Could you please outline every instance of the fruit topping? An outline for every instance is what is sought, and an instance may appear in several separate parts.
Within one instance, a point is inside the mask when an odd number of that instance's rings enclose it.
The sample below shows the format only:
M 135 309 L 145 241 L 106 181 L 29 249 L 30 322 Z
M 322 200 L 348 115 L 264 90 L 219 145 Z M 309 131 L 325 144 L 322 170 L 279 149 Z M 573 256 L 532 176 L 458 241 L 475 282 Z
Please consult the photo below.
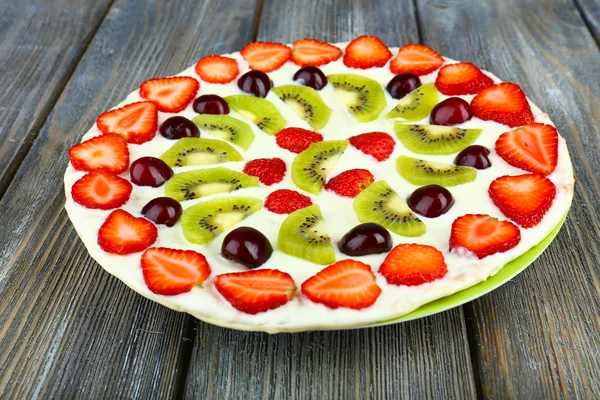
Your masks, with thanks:
M 481 135 L 483 129 L 466 129 L 455 127 L 449 127 L 437 125 L 428 125 L 406 124 L 397 122 L 394 127 L 395 133 L 405 147 L 414 152 L 420 154 L 427 154 L 442 155 L 455 153 L 474 143 L 477 138 Z
M 302 152 L 308 148 L 311 144 L 323 141 L 323 136 L 319 133 L 304 129 L 302 128 L 290 127 L 282 130 L 276 135 L 276 142 L 278 146 L 297 154 Z
M 281 214 L 289 214 L 297 210 L 308 207 L 312 205 L 312 200 L 307 196 L 292 190 L 284 189 L 279 189 L 269 194 L 266 199 L 265 204 L 265 208 L 274 213 Z
M 248 175 L 258 177 L 261 183 L 268 186 L 282 181 L 285 175 L 287 168 L 285 162 L 279 158 L 263 158 L 249 161 L 245 166 L 243 171 Z
M 204 138 L 184 138 L 179 140 L 164 153 L 160 157 L 165 163 L 171 167 L 198 166 L 240 161 L 243 159 L 239 152 L 227 143 L 219 140 Z
M 296 64 L 302 67 L 309 66 L 320 66 L 336 60 L 340 58 L 342 53 L 341 49 L 331 44 L 323 42 L 318 40 L 305 38 L 294 42 L 292 51 L 291 60 Z
M 156 241 L 158 233 L 154 224 L 143 218 L 136 218 L 124 210 L 118 209 L 109 214 L 107 218 L 100 228 L 98 234 L 98 244 L 105 252 L 122 255 L 134 253 L 142 251 L 149 247 Z
M 111 173 L 103 171 L 94 171 L 88 173 L 74 183 L 71 189 L 71 194 L 74 201 L 79 204 L 87 208 L 108 210 L 119 207 L 128 201 L 130 197 L 132 189 L 131 183 L 125 179 Z
M 139 186 L 145 186 L 158 187 L 162 185 L 173 176 L 173 171 L 162 159 L 147 156 L 138 159 L 133 162 L 130 167 L 130 176 L 131 182 Z
M 351 145 L 360 151 L 373 157 L 378 161 L 383 161 L 389 158 L 395 147 L 395 141 L 390 135 L 384 132 L 370 132 L 351 137 L 348 139 Z
M 328 80 L 332 85 L 336 93 L 342 102 L 355 119 L 360 122 L 368 122 L 376 119 L 386 105 L 385 95 L 379 83 L 369 78 L 360 75 L 352 74 L 334 74 L 327 76 Z
M 344 140 L 337 140 L 333 141 L 326 141 L 314 143 L 306 150 L 296 156 L 292 164 L 291 171 L 292 180 L 299 188 L 313 194 L 319 194 L 325 184 L 325 181 L 329 173 L 333 168 L 348 145 L 348 141 Z
M 225 140 L 236 145 L 247 151 L 254 140 L 254 134 L 248 124 L 236 118 L 226 115 L 201 114 L 193 118 L 193 122 L 203 131 L 206 132 L 212 136 Z
M 525 170 L 531 172 L 535 172 L 547 175 L 553 172 L 556 168 L 558 156 L 558 131 L 552 126 L 539 123 L 533 123 L 502 134 L 496 142 L 495 147 L 497 154 L 511 165 Z
M 259 70 L 263 72 L 270 72 L 278 69 L 290 58 L 292 51 L 289 47 L 281 43 L 263 42 L 253 42 L 246 45 L 240 52 L 243 58 L 248 62 L 251 69 L 254 70 Z
M 392 247 L 392 240 L 388 231 L 380 225 L 373 223 L 364 223 L 353 228 L 344 235 L 338 243 L 339 250 L 343 253 L 353 257 L 374 254 L 378 254 L 388 252 Z
M 218 55 L 213 55 L 204 57 L 198 61 L 195 67 L 195 70 L 202 80 L 212 83 L 218 83 L 222 84 L 231 82 L 236 78 L 239 73 L 237 61 L 231 58 Z
M 476 94 L 482 90 L 494 84 L 492 79 L 486 75 L 477 67 L 471 63 L 461 62 L 462 63 L 450 64 L 441 68 L 435 81 L 435 85 L 440 92 L 450 96 Z
M 246 93 L 252 94 L 254 96 L 263 98 L 267 96 L 273 85 L 271 80 L 265 72 L 255 70 L 257 71 L 250 71 L 242 75 L 239 79 L 237 83 L 239 89 Z
M 199 114 L 209 114 L 218 115 L 229 114 L 230 111 L 229 106 L 225 100 L 221 97 L 217 95 L 213 94 L 206 94 L 200 96 L 193 101 L 192 107 L 195 112 Z
M 477 172 L 474 168 L 436 162 L 404 156 L 400 156 L 397 160 L 396 167 L 399 174 L 408 181 L 416 185 L 428 185 L 435 184 L 446 187 L 459 185 L 471 182 L 476 179 Z
M 309 299 L 314 302 L 323 304 L 328 307 L 334 309 L 340 307 L 353 309 L 357 310 L 369 307 L 375 303 L 382 291 L 375 281 L 375 277 L 371 271 L 371 267 L 364 263 L 350 259 L 346 259 L 335 263 L 322 270 L 315 275 L 304 282 L 301 287 L 302 294 Z
M 386 87 L 386 89 L 393 99 L 400 99 L 404 97 L 408 94 L 416 89 L 421 86 L 421 81 L 418 76 L 411 73 L 401 73 L 392 78 Z
M 182 214 L 183 210 L 181 205 L 178 201 L 168 197 L 159 197 L 151 200 L 143 207 L 141 212 L 144 217 L 156 224 L 167 225 L 165 226 L 172 227 L 178 221 Z
M 286 121 L 281 115 L 275 106 L 270 102 L 264 99 L 257 97 L 245 95 L 234 95 L 224 98 L 232 109 L 258 126 L 258 128 L 269 135 L 273 135 L 277 133 L 286 126 Z
M 374 67 L 383 67 L 392 56 L 392 54 L 387 47 L 379 38 L 372 36 L 359 36 L 349 43 L 345 50 L 343 61 L 346 66 L 353 68 L 366 69 Z
M 386 114 L 386 118 L 402 118 L 411 121 L 418 121 L 423 119 L 429 115 L 432 110 L 438 103 L 440 97 L 439 93 L 433 84 L 429 83 L 421 86 L 403 97 L 400 101 L 391 111 Z
M 444 59 L 437 53 L 433 50 L 421 44 L 407 44 L 399 49 L 397 56 L 392 59 L 390 63 L 390 69 L 392 73 L 397 74 L 410 72 L 418 76 L 426 75 L 436 70 L 444 63 Z
M 480 259 L 499 252 L 504 252 L 517 246 L 521 238 L 520 229 L 512 223 L 507 221 L 501 221 L 488 215 L 474 214 L 468 214 L 457 218 L 453 223 L 449 242 L 451 250 L 459 248 L 463 248 L 472 252 Z
M 155 103 L 160 111 L 165 112 L 176 113 L 184 110 L 187 106 L 195 97 L 200 85 L 196 79 L 189 77 L 171 77 L 167 78 L 159 78 L 153 79 L 143 82 L 140 88 L 140 96 Z
M 387 255 L 378 272 L 384 277 L 389 284 L 396 285 L 414 286 L 433 281 L 444 277 L 448 271 L 443 254 L 434 247 L 426 245 L 416 244 L 401 244 L 397 246 Z
M 221 255 L 225 258 L 243 265 L 251 269 L 257 268 L 266 262 L 270 258 L 273 251 L 271 244 L 267 237 L 259 231 L 250 227 L 240 227 L 233 230 L 226 235 L 221 246 Z
M 460 152 L 455 159 L 455 163 L 456 165 L 472 167 L 480 170 L 489 168 L 491 166 L 491 162 L 488 157 L 490 150 L 483 146 L 479 145 L 471 145 Z
M 374 177 L 367 169 L 352 169 L 343 172 L 329 180 L 325 186 L 325 189 L 333 192 L 340 196 L 345 197 L 354 198 L 364 189 L 374 182 Z
M 325 75 L 319 68 L 312 66 L 308 66 L 301 68 L 294 74 L 293 79 L 295 81 L 299 84 L 310 87 L 317 91 L 320 90 L 327 85 L 327 79 Z
M 503 176 L 496 179 L 490 184 L 489 191 L 489 195 L 496 206 L 501 210 L 504 215 L 524 228 L 530 228 L 537 225 L 542 219 L 551 206 L 556 195 L 556 188 L 553 182 L 544 176 L 536 173 L 537 174 L 527 174 L 516 176 Z
M 408 206 L 415 212 L 420 215 L 430 218 L 435 218 L 447 212 L 454 205 L 454 199 L 450 192 L 444 187 L 437 185 L 428 185 L 417 189 L 408 197 L 407 202 Z
M 451 97 L 444 100 L 438 104 L 432 109 L 430 117 L 430 123 L 436 125 L 450 126 L 463 123 L 469 120 L 473 117 L 473 113 L 468 102 L 458 97 Z
M 308 123 L 313 129 L 318 130 L 324 127 L 328 122 L 331 112 L 329 108 L 323 101 L 317 92 L 312 88 L 305 86 L 292 84 L 275 87 L 271 91 L 276 95 L 302 119 Z
M 168 139 L 179 139 L 189 137 L 200 137 L 200 132 L 197 126 L 188 119 L 182 116 L 173 116 L 164 121 L 161 125 L 159 130 L 162 136 Z
M 258 179 L 247 175 L 243 173 L 223 167 L 217 167 L 215 168 L 208 168 L 183 172 L 176 174 L 169 180 L 165 186 L 165 195 L 179 201 L 190 200 L 199 198 L 219 193 L 226 193 L 248 187 L 254 187 L 259 186 Z
M 483 120 L 491 120 L 511 127 L 515 127 L 529 124 L 534 122 L 534 118 L 526 97 L 524 93 L 519 86 L 513 83 L 499 83 L 484 89 L 475 96 L 471 102 L 471 106 L 475 116 Z
M 296 290 L 295 284 L 292 277 L 287 273 L 271 269 L 259 269 L 250 271 L 223 274 L 215 277 L 215 287 L 219 292 L 233 307 L 242 312 L 249 314 L 255 314 L 277 308 L 285 304 L 292 299 Z
M 69 155 L 71 163 L 76 170 L 91 171 L 105 171 L 117 174 L 126 171 L 129 164 L 129 152 L 126 141 L 120 135 L 114 134 L 106 134 L 97 136 L 75 145 L 69 151 Z
M 112 133 L 121 135 L 128 143 L 141 144 L 153 139 L 156 133 L 158 117 L 158 112 L 157 107 L 153 102 L 143 101 L 125 105 L 124 107 L 108 111 L 101 114 L 98 118 L 96 122 L 98 128 L 102 133 L 107 134 Z

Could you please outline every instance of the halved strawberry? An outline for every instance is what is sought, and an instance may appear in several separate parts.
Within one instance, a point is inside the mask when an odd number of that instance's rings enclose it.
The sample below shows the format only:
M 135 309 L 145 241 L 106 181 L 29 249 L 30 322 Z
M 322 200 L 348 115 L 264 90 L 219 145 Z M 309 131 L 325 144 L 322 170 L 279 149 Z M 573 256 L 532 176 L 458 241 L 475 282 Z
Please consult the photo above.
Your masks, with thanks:
M 278 69 L 290 58 L 292 51 L 289 47 L 281 43 L 265 42 L 253 42 L 246 45 L 240 52 L 243 58 L 248 62 L 251 69 L 266 72 L 270 72 Z
M 480 259 L 499 252 L 504 252 L 517 246 L 521 238 L 520 229 L 515 225 L 508 221 L 501 221 L 488 215 L 476 214 L 468 214 L 457 218 L 453 223 L 450 236 L 449 245 L 450 250 L 460 248 L 464 248 L 472 252 Z
M 384 276 L 388 283 L 395 285 L 415 286 L 442 278 L 448 271 L 443 254 L 434 247 L 426 245 L 414 244 L 400 244 L 391 250 L 385 259 L 378 272 Z
M 142 254 L 141 261 L 142 271 L 145 283 L 153 293 L 165 295 L 176 295 L 182 293 L 189 292 L 193 287 L 201 284 L 207 279 L 211 272 L 210 268 L 206 259 L 203 255 L 191 250 L 182 250 L 166 248 L 149 248 Z
M 464 63 L 449 64 L 441 68 L 436 79 L 435 84 L 436 88 L 442 93 L 450 96 L 457 95 L 477 94 L 486 87 L 493 85 L 493 80 L 482 72 L 480 69 L 471 63 L 464 62 Z
M 399 49 L 397 56 L 392 59 L 390 63 L 390 69 L 393 74 L 408 73 L 412 73 L 419 76 L 426 75 L 436 70 L 444 63 L 444 59 L 436 52 L 428 47 L 420 44 L 407 44 Z
M 184 110 L 191 101 L 195 98 L 200 86 L 196 79 L 189 77 L 177 76 L 179 77 L 157 78 L 143 82 L 140 87 L 140 96 L 155 103 L 160 111 L 165 112 L 176 113 Z
M 248 161 L 243 170 L 244 173 L 248 175 L 258 177 L 260 182 L 268 186 L 275 184 L 283 180 L 287 169 L 286 164 L 281 158 L 262 158 Z
M 301 290 L 305 297 L 314 302 L 323 304 L 331 308 L 345 307 L 358 310 L 373 305 L 383 290 L 376 284 L 374 276 L 369 265 L 351 259 L 347 259 L 335 263 L 322 270 L 314 276 L 305 281 L 301 286 Z
M 105 134 L 90 139 L 81 143 L 74 145 L 69 151 L 70 161 L 75 169 L 85 171 L 96 171 L 101 170 L 118 174 L 126 171 L 129 165 L 129 151 L 126 142 L 121 135 L 113 134 Z
M 129 200 L 132 189 L 132 185 L 129 181 L 111 173 L 102 171 L 94 171 L 87 174 L 75 182 L 71 190 L 72 197 L 75 202 L 85 207 L 95 209 L 111 209 L 119 207 Z
M 327 43 L 314 39 L 305 38 L 294 42 L 292 51 L 291 60 L 299 66 L 320 66 L 339 59 L 342 53 L 341 49 L 328 43 Z
M 107 134 L 112 133 L 121 135 L 128 143 L 140 144 L 153 139 L 156 133 L 158 118 L 157 106 L 152 102 L 145 101 L 143 102 L 138 102 L 126 105 L 124 107 L 108 111 L 101 114 L 96 121 L 98 128 L 102 133 Z
M 353 68 L 366 69 L 374 67 L 383 67 L 392 56 L 392 54 L 386 45 L 377 37 L 364 35 L 356 38 L 349 43 L 345 50 L 343 61 L 346 66 Z
M 556 195 L 556 188 L 553 182 L 544 176 L 539 174 L 525 174 L 517 176 L 503 176 L 496 179 L 489 185 L 489 194 L 493 202 L 502 212 L 506 216 L 524 228 L 529 228 L 538 224 L 551 206 Z
M 242 272 L 222 274 L 215 277 L 214 282 L 216 288 L 234 308 L 245 313 L 251 314 L 255 314 L 277 308 L 285 304 L 293 298 L 296 288 L 293 278 L 287 273 L 271 269 L 258 269 Z
M 484 89 L 472 99 L 471 104 L 472 109 L 475 116 L 483 120 L 491 120 L 511 127 L 515 127 L 529 124 L 534 122 L 534 118 L 526 97 L 524 93 L 518 85 L 504 82 L 490 86 Z
M 556 168 L 558 156 L 558 133 L 555 127 L 539 123 L 532 123 L 502 134 L 496 142 L 495 147 L 497 153 L 501 157 L 509 164 L 530 172 L 535 172 L 547 175 L 553 172 Z
M 124 210 L 118 209 L 109 214 L 107 218 L 100 228 L 98 234 L 98 244 L 106 252 L 123 255 L 143 251 L 155 242 L 157 238 L 157 229 L 155 225 L 143 218 L 136 218 Z
M 374 182 L 374 177 L 371 172 L 365 169 L 352 169 L 343 172 L 329 180 L 325 186 L 325 189 L 332 191 L 338 195 L 344 197 L 354 198 L 363 190 Z
M 379 161 L 383 161 L 389 158 L 395 147 L 395 141 L 390 135 L 384 132 L 370 132 L 351 137 L 348 139 L 351 145 L 364 153 L 372 156 Z
M 196 63 L 195 70 L 202 80 L 212 83 L 220 83 L 222 84 L 231 82 L 236 78 L 239 73 L 237 61 L 231 58 L 218 55 L 211 55 L 202 58 Z
M 289 127 L 278 132 L 276 136 L 276 142 L 279 147 L 283 148 L 295 153 L 300 153 L 308 148 L 313 143 L 323 141 L 323 136 L 319 133 L 301 128 L 293 127 Z

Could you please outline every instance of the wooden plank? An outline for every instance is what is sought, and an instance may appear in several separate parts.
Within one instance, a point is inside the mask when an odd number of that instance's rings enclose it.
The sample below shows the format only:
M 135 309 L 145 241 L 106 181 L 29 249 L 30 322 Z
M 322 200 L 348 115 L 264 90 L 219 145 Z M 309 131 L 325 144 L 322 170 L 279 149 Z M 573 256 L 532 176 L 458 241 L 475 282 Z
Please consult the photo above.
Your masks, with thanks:
M 62 180 L 67 161 L 67 151 L 94 122 L 98 114 L 117 103 L 148 77 L 177 73 L 205 54 L 228 52 L 239 48 L 251 38 L 247 26 L 252 26 L 256 11 L 256 0 L 198 2 L 193 0 L 173 2 L 120 0 L 113 5 L 41 131 L 0 205 L 0 278 L 0 398 L 63 398 L 86 397 L 111 398 L 166 398 L 177 394 L 184 375 L 190 340 L 186 327 L 187 316 L 170 310 L 140 297 L 101 269 L 88 255 L 63 211 L 64 197 Z M 222 34 L 222 26 L 228 26 L 227 34 Z
M 600 382 L 598 372 L 600 368 L 600 262 L 600 203 L 599 199 L 600 133 L 597 123 L 600 119 L 600 85 L 597 68 L 600 63 L 600 54 L 579 14 L 570 1 L 509 0 L 494 2 L 481 2 L 424 0 L 418 3 L 424 41 L 445 55 L 461 60 L 469 61 L 494 72 L 502 79 L 519 83 L 534 102 L 551 116 L 568 143 L 577 179 L 574 202 L 565 226 L 554 243 L 532 266 L 510 283 L 470 305 L 467 314 L 471 315 L 476 359 L 474 363 L 484 396 L 492 398 L 597 398 L 600 394 Z
M 575 4 L 579 10 L 589 30 L 596 40 L 600 47 L 600 0 L 574 0 Z

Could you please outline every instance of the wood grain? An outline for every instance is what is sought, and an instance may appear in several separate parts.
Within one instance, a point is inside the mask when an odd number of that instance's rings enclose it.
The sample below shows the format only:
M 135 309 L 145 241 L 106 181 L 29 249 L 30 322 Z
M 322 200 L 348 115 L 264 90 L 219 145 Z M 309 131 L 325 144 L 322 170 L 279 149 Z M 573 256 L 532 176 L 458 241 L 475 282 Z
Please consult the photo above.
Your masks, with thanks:
M 598 45 L 600 46 L 600 0 L 573 0 L 587 26 L 591 33 L 595 38 Z

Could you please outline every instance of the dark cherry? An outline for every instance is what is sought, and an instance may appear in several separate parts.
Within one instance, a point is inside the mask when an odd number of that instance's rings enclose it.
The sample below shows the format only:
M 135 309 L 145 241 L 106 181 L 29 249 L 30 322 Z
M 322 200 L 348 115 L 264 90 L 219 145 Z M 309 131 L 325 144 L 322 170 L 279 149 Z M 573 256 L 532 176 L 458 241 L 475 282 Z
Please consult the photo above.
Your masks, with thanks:
M 148 219 L 158 224 L 163 224 L 171 228 L 180 218 L 183 210 L 181 205 L 178 201 L 168 197 L 158 197 L 147 203 L 142 209 L 142 214 Z
M 173 176 L 173 171 L 165 162 L 158 158 L 152 157 L 142 157 L 133 162 L 130 167 L 130 176 L 133 183 L 139 186 L 145 186 L 158 187 L 165 183 L 169 179 Z
M 159 130 L 162 136 L 168 139 L 178 139 L 188 137 L 200 137 L 200 132 L 197 126 L 192 122 L 188 119 L 182 116 L 173 116 L 164 121 L 161 125 Z
M 316 90 L 319 90 L 326 86 L 328 81 L 325 75 L 319 68 L 312 66 L 308 66 L 300 69 L 293 75 L 293 80 L 305 86 L 308 86 Z
M 468 102 L 458 97 L 451 97 L 444 100 L 435 106 L 432 111 L 430 117 L 431 124 L 448 126 L 460 124 L 469 120 L 473 117 L 473 112 Z
M 273 86 L 272 82 L 266 73 L 257 70 L 253 70 L 246 73 L 239 78 L 237 83 L 239 88 L 243 91 L 254 95 L 258 97 L 266 97 L 268 92 Z
M 271 244 L 267 237 L 263 235 L 260 231 L 250 227 L 239 227 L 227 234 L 222 244 L 221 251 L 221 255 L 225 258 L 234 261 L 252 269 L 260 266 L 266 262 L 270 257 L 273 251 Z
M 393 98 L 398 99 L 402 98 L 414 90 L 421 86 L 421 82 L 419 77 L 411 73 L 403 73 L 395 76 L 388 84 L 386 88 L 389 93 Z
M 491 167 L 491 162 L 488 157 L 490 150 L 483 146 L 479 145 L 473 145 L 466 148 L 460 152 L 457 156 L 455 160 L 455 164 L 457 165 L 473 167 L 477 169 L 485 169 Z
M 392 241 L 389 232 L 381 226 L 375 223 L 365 223 L 356 226 L 345 234 L 337 244 L 341 252 L 350 256 L 359 256 L 382 253 L 390 251 L 392 247 Z
M 193 109 L 196 113 L 203 114 L 229 114 L 230 110 L 228 105 L 226 101 L 221 97 L 217 95 L 213 94 L 206 94 L 208 95 L 203 95 L 194 100 L 193 105 Z
M 408 205 L 412 210 L 421 215 L 430 218 L 435 218 L 447 212 L 454 205 L 454 199 L 450 192 L 444 187 L 437 185 L 428 185 L 417 189 L 408 197 L 407 201 Z

